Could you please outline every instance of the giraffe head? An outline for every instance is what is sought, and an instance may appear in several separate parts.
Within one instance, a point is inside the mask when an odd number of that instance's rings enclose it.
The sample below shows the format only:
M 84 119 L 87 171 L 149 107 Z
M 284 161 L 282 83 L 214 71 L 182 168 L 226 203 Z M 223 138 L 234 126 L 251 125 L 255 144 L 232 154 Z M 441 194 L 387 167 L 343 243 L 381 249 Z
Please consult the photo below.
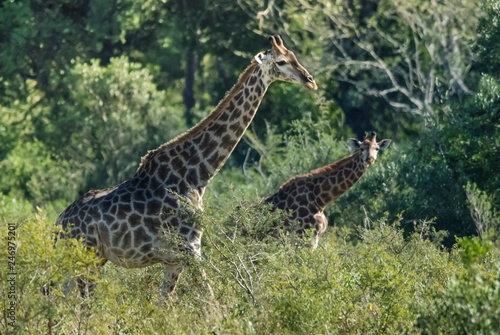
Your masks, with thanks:
M 390 139 L 385 139 L 377 143 L 376 140 L 376 132 L 372 131 L 371 133 L 366 132 L 363 142 L 357 140 L 352 138 L 348 141 L 353 148 L 360 150 L 362 159 L 366 167 L 373 164 L 377 158 L 378 151 L 386 148 L 390 145 L 391 141 Z
M 285 47 L 281 38 L 279 35 L 269 36 L 269 41 L 271 44 L 271 49 L 258 53 L 255 57 L 255 59 L 269 74 L 271 82 L 277 80 L 301 84 L 310 89 L 315 90 L 317 89 L 317 85 L 313 77 L 309 73 L 298 61 L 293 52 L 289 50 Z

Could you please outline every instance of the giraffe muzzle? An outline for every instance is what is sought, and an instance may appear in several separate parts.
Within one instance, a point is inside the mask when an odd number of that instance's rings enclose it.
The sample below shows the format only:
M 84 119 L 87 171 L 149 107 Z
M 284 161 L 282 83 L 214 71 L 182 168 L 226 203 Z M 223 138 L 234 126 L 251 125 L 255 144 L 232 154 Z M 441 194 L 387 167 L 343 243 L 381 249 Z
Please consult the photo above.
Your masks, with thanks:
M 309 89 L 313 90 L 317 90 L 317 85 L 315 81 L 311 75 L 309 75 L 306 77 L 306 81 L 302 84 Z

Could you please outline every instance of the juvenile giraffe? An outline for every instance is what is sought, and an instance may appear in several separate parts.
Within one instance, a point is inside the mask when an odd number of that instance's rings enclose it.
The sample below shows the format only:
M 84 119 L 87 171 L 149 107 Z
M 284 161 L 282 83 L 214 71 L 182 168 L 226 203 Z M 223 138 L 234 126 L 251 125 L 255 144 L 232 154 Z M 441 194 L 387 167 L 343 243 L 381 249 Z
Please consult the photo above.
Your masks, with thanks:
M 290 217 L 285 222 L 283 226 L 274 233 L 279 236 L 282 228 L 286 229 L 293 222 L 297 222 L 301 225 L 296 232 L 298 237 L 302 237 L 307 234 L 306 230 L 311 230 L 313 234 L 311 242 L 312 250 L 316 248 L 320 237 L 325 231 L 328 225 L 328 221 L 323 211 L 327 205 L 335 200 L 352 187 L 364 173 L 368 167 L 374 163 L 377 157 L 378 151 L 387 148 L 392 140 L 386 139 L 376 143 L 376 133 L 372 131 L 371 135 L 366 134 L 363 142 L 353 139 L 349 140 L 350 145 L 359 150 L 351 156 L 326 166 L 311 171 L 310 173 L 293 177 L 283 184 L 278 192 L 264 201 L 268 203 L 272 203 L 274 209 L 278 208 L 284 211 L 291 211 Z
M 144 156 L 134 177 L 115 187 L 89 191 L 67 208 L 59 217 L 56 224 L 70 232 L 69 237 L 77 238 L 84 237 L 86 246 L 94 248 L 103 265 L 108 261 L 127 268 L 140 268 L 163 262 L 165 266 L 165 279 L 161 291 L 164 295 L 172 292 L 183 267 L 178 252 L 192 252 L 200 256 L 202 229 L 189 221 L 185 214 L 186 207 L 181 198 L 186 199 L 187 205 L 202 209 L 202 197 L 208 184 L 225 163 L 251 122 L 268 87 L 272 82 L 278 80 L 300 84 L 315 91 L 317 86 L 313 78 L 304 67 L 300 65 L 293 52 L 285 47 L 279 35 L 269 37 L 271 49 L 258 53 L 240 76 L 237 82 L 220 102 L 211 114 L 192 128 Z M 180 245 L 166 240 L 164 231 L 178 233 L 185 242 Z

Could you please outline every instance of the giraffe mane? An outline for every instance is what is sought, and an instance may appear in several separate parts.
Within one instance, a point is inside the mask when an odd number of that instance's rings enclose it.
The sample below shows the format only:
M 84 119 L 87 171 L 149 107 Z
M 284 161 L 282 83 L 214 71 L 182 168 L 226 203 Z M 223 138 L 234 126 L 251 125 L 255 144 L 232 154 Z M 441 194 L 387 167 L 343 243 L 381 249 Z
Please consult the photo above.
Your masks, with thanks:
M 361 153 L 358 150 L 356 153 L 350 156 L 333 163 L 313 170 L 308 173 L 294 176 L 281 185 L 280 190 L 285 187 L 299 180 L 299 179 L 308 178 L 315 176 L 331 173 L 333 171 L 338 169 L 356 158 Z
M 137 171 L 139 171 L 156 152 L 173 147 L 173 146 L 188 140 L 194 137 L 212 121 L 222 114 L 225 108 L 231 100 L 239 91 L 243 85 L 253 72 L 253 70 L 260 64 L 254 59 L 252 59 L 251 63 L 243 72 L 239 77 L 238 80 L 229 91 L 227 91 L 224 97 L 210 114 L 197 124 L 188 130 L 155 149 L 149 151 L 146 155 L 141 158 L 141 162 Z

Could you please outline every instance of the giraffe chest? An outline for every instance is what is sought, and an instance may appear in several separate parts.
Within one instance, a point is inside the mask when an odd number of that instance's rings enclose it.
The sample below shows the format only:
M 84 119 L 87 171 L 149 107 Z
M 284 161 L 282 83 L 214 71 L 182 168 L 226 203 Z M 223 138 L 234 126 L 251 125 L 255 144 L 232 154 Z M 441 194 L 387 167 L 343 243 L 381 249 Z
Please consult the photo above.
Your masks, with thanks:
M 298 230 L 302 232 L 308 229 L 312 229 L 322 234 L 326 229 L 327 225 L 327 221 L 323 213 L 323 208 L 315 202 L 311 192 L 297 193 L 299 192 L 288 192 L 286 193 L 278 194 L 268 200 L 273 203 L 274 207 L 291 213 L 286 223 L 285 221 L 285 226 L 289 226 L 294 225 L 294 222 L 298 224 Z

